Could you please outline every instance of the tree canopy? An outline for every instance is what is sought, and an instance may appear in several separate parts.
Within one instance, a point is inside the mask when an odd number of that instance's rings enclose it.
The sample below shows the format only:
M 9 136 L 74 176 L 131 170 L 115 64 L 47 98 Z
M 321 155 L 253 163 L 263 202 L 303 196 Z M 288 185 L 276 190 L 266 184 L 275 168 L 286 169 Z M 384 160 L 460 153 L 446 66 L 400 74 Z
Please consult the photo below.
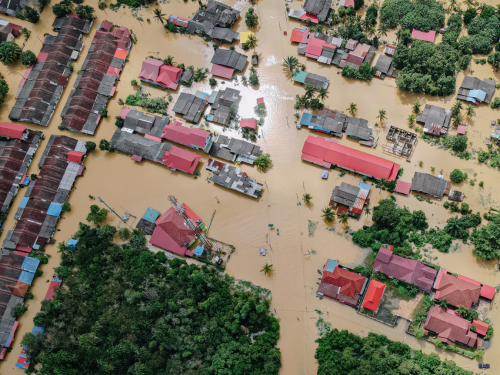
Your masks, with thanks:
M 95 228 L 81 223 L 74 237 L 79 240 L 76 251 L 63 251 L 61 265 L 55 272 L 65 275 L 63 287 L 58 289 L 52 301 L 44 301 L 45 312 L 36 315 L 35 324 L 45 326 L 45 331 L 41 338 L 28 333 L 22 341 L 27 347 L 31 371 L 36 365 L 40 375 L 57 374 L 145 374 L 149 375 L 186 374 L 255 374 L 262 375 L 277 374 L 281 364 L 281 354 L 276 346 L 279 335 L 279 323 L 269 312 L 269 300 L 264 289 L 237 284 L 233 278 L 218 271 L 214 267 L 191 265 L 180 259 L 167 260 L 163 252 L 153 253 L 146 248 L 134 248 L 127 244 L 119 246 L 111 242 L 117 228 Z
M 437 30 L 444 26 L 445 18 L 445 13 L 442 4 L 435 0 L 385 0 L 380 9 L 380 23 L 385 24 L 391 28 L 396 28 L 399 24 L 402 28 L 411 30 L 415 28 L 422 31 Z

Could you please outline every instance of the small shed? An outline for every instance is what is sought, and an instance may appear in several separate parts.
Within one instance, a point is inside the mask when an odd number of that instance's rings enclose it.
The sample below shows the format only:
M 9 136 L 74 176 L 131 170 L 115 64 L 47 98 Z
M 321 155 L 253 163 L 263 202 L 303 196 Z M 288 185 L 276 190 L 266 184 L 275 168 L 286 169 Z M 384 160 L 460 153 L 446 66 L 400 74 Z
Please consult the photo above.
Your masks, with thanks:
M 202 256 L 203 252 L 204 252 L 204 248 L 200 246 L 197 246 L 195 250 L 194 251 L 194 255 L 198 256 Z
M 255 66 L 258 65 L 259 57 L 257 54 L 253 54 L 255 55 L 252 55 L 251 62 L 251 64 Z
M 70 250 L 74 251 L 76 250 L 76 246 L 78 242 L 78 240 L 74 239 L 69 239 L 66 244 Z
M 257 120 L 255 119 L 250 118 L 248 119 L 241 119 L 240 122 L 240 127 L 243 128 L 251 129 L 256 130 L 257 128 Z
M 158 211 L 149 207 L 148 208 L 146 212 L 143 216 L 142 219 L 143 219 L 152 223 L 153 223 L 157 220 L 161 213 Z
M 410 193 L 411 187 L 411 183 L 398 180 L 396 186 L 395 190 L 396 192 L 404 195 L 408 195 Z
M 458 125 L 457 130 L 457 135 L 465 135 L 466 133 L 466 125 L 464 125 L 460 124 L 462 125 Z

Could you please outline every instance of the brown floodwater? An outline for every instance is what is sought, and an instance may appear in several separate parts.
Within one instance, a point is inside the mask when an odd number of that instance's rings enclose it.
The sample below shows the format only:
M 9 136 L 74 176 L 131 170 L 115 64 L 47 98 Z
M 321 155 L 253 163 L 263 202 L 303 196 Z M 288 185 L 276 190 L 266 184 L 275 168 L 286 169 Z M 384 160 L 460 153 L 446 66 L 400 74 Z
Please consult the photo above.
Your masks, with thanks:
M 207 223 L 216 209 L 210 236 L 237 247 L 226 268 L 228 274 L 272 290 L 272 307 L 280 321 L 281 333 L 279 344 L 282 354 L 282 374 L 315 374 L 317 366 L 314 356 L 316 347 L 318 310 L 323 312 L 322 317 L 334 327 L 363 335 L 373 332 L 382 334 L 428 353 L 437 352 L 433 345 L 406 335 L 404 321 L 391 328 L 357 314 L 349 307 L 327 299 L 319 300 L 315 295 L 319 274 L 327 258 L 338 259 L 343 265 L 352 267 L 363 263 L 369 251 L 355 246 L 340 224 L 327 225 L 321 219 L 321 209 L 327 205 L 333 188 L 342 181 L 357 184 L 359 179 L 348 174 L 341 178 L 333 170 L 327 180 L 321 180 L 321 168 L 300 160 L 302 145 L 310 132 L 305 128 L 298 130 L 294 124 L 294 98 L 305 91 L 282 72 L 281 61 L 285 56 L 296 56 L 296 46 L 289 42 L 290 31 L 299 24 L 286 18 L 285 2 L 262 1 L 255 7 L 260 21 L 256 31 L 260 61 L 257 71 L 261 82 L 258 89 L 231 82 L 219 83 L 217 88 L 234 87 L 242 92 L 240 116 L 252 118 L 257 97 L 264 97 L 267 109 L 264 125 L 260 129 L 258 143 L 264 152 L 272 154 L 273 167 L 265 174 L 253 167 L 242 164 L 241 169 L 264 184 L 264 196 L 257 201 L 206 182 L 209 172 L 203 168 L 208 158 L 204 154 L 201 163 L 201 175 L 198 179 L 180 172 L 172 172 L 160 165 L 148 162 L 134 163 L 129 156 L 95 150 L 87 159 L 84 176 L 78 179 L 70 198 L 72 210 L 59 221 L 56 241 L 65 241 L 76 231 L 78 222 L 85 220 L 89 205 L 95 203 L 88 196 L 100 196 L 120 214 L 127 210 L 133 215 L 127 225 L 133 228 L 149 206 L 164 212 L 170 205 L 166 196 L 172 194 L 187 204 Z M 176 62 L 197 67 L 210 67 L 213 48 L 197 36 L 167 34 L 160 23 L 152 19 L 152 8 L 137 12 L 145 21 L 140 23 L 129 9 L 98 11 L 96 0 L 85 2 L 96 8 L 98 17 L 89 35 L 83 37 L 85 45 L 81 57 L 74 63 L 76 73 L 82 65 L 98 23 L 105 19 L 132 29 L 139 39 L 132 49 L 117 86 L 117 92 L 108 105 L 109 117 L 102 122 L 94 137 L 66 132 L 62 133 L 85 141 L 90 140 L 110 139 L 115 130 L 114 119 L 121 109 L 116 100 L 134 93 L 130 81 L 137 78 L 143 60 L 149 55 L 163 57 L 171 54 Z M 325 103 L 328 108 L 345 111 L 351 101 L 358 105 L 358 117 L 366 118 L 373 127 L 380 108 L 386 110 L 388 119 L 384 127 L 374 128 L 382 143 L 390 125 L 407 128 L 406 120 L 415 101 L 451 108 L 455 101 L 453 96 L 442 98 L 398 92 L 394 79 L 374 80 L 369 83 L 341 78 L 339 68 L 326 66 L 300 56 L 308 71 L 330 78 L 329 96 Z M 483 212 L 500 205 L 495 187 L 500 179 L 500 172 L 479 164 L 477 160 L 463 160 L 420 140 L 410 163 L 384 152 L 380 144 L 374 149 L 361 146 L 353 140 L 343 138 L 340 143 L 399 162 L 405 170 L 401 180 L 410 182 L 415 171 L 431 172 L 431 167 L 447 176 L 455 168 L 461 168 L 477 181 L 474 187 L 465 182 L 453 187 L 464 192 L 472 210 Z M 495 286 L 499 283 L 497 262 L 476 261 L 468 245 L 460 244 L 446 255 L 430 249 L 427 253 L 434 262 L 447 269 Z M 11 352 L 0 366 L 0 374 L 14 374 L 14 365 L 21 350 L 20 344 L 23 334 L 31 330 L 32 321 L 48 288 L 48 281 L 59 262 L 56 246 L 47 246 L 46 251 L 52 257 L 32 286 L 35 299 L 27 302 L 29 309 L 22 317 Z M 499 112 L 481 104 L 476 109 L 476 115 L 467 121 L 467 134 L 473 148 L 486 150 L 485 137 L 491 134 L 491 121 L 500 117 Z M 442 225 L 451 215 L 442 206 L 442 201 L 420 202 L 413 196 L 406 197 L 397 195 L 398 205 L 426 211 L 431 226 Z M 25 26 L 33 32 L 24 47 L 38 53 L 44 33 L 50 33 L 54 17 L 48 7 L 36 26 L 13 18 L 12 22 Z M 8 121 L 8 113 L 15 100 L 14 95 L 25 68 L 18 64 L 0 68 L 11 89 L 6 101 L 0 108 L 0 121 Z M 30 128 L 43 130 L 47 139 L 50 134 L 59 134 L 60 114 L 76 77 L 73 73 L 48 128 L 41 129 L 30 123 Z M 160 5 L 166 15 L 190 16 L 198 7 L 197 2 L 170 1 Z M 496 333 L 484 358 L 494 369 L 500 365 L 500 360 L 495 352 L 500 344 L 500 334 Z M 466 369 L 476 370 L 477 362 L 455 354 L 437 350 L 440 357 L 453 360 Z M 500 80 L 500 76 L 488 65 L 481 66 L 472 62 L 475 77 Z M 24 194 L 21 189 L 6 222 L 6 231 L 14 226 L 14 213 Z M 371 207 L 389 194 L 373 187 L 371 195 Z M 189 88 L 181 86 L 180 91 L 210 90 L 208 79 Z M 350 219 L 349 225 L 353 230 L 371 222 L 364 214 L 359 221 Z M 489 316 L 497 330 L 500 314 L 495 302 Z M 265 262 L 273 264 L 274 274 L 270 278 L 259 271 Z M 312 205 L 297 205 L 305 191 L 313 196 Z M 43 141 L 29 172 L 36 173 L 36 165 L 47 143 Z M 402 301 L 397 311 L 406 316 L 413 307 Z M 243 11 L 249 7 L 247 2 L 225 1 Z M 152 97 L 165 95 L 164 91 L 148 87 Z M 109 222 L 119 227 L 125 225 L 111 215 Z M 243 19 L 237 23 L 237 31 L 246 31 Z M 259 254 L 259 247 L 267 248 L 269 254 L 264 257 Z M 304 3 L 295 1 L 289 5 L 297 10 Z M 211 131 L 223 131 L 219 125 L 210 124 Z M 463 73 L 458 73 L 457 82 L 462 82 Z M 484 181 L 484 189 L 477 186 L 479 181 Z M 268 228 L 271 223 L 281 232 Z M 22 46 L 22 37 L 15 40 Z M 392 33 L 387 39 L 396 40 Z

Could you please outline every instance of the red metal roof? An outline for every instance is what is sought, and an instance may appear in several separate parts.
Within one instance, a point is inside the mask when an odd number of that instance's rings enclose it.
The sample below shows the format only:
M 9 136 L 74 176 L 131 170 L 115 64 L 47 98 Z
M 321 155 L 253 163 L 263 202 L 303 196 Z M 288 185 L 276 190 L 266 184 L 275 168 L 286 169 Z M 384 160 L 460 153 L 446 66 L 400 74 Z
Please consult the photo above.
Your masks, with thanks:
M 309 33 L 307 30 L 300 28 L 294 28 L 292 31 L 290 41 L 293 42 L 302 43 L 306 43 L 309 35 Z
M 258 106 L 260 104 L 264 104 L 264 98 L 258 98 L 257 101 Z
M 155 81 L 158 77 L 160 68 L 163 64 L 164 63 L 160 60 L 154 59 L 148 57 L 144 62 L 143 60 L 141 71 L 138 77 L 139 78 L 144 80 Z
M 362 290 L 366 278 L 358 274 L 349 271 L 338 266 L 336 266 L 333 272 L 325 271 L 323 272 L 322 281 L 323 281 L 336 286 L 339 287 L 338 293 L 347 296 L 351 298 L 355 298 L 356 294 L 360 294 Z
M 24 132 L 27 128 L 27 126 L 23 125 L 5 122 L 0 122 L 0 135 L 12 138 L 16 138 L 18 139 L 22 138 Z
M 360 65 L 364 62 L 364 58 L 356 55 L 352 53 L 349 53 L 347 57 L 346 61 L 356 65 Z
M 123 107 L 120 112 L 119 116 L 123 119 L 125 119 L 126 116 L 130 111 L 132 109 Z
M 168 123 L 162 133 L 162 138 L 164 138 L 190 147 L 195 146 L 200 148 L 204 148 L 206 144 L 207 140 L 210 135 L 210 132 L 196 128 L 189 128 L 182 126 L 182 123 L 178 121 Z
M 136 162 L 140 162 L 142 161 L 142 157 L 141 157 L 137 155 L 132 155 L 131 159 Z
M 434 43 L 435 39 L 436 32 L 435 30 L 431 30 L 427 32 L 420 31 L 416 29 L 413 29 L 412 32 L 412 38 L 430 42 Z
M 114 56 L 114 57 L 119 58 L 125 60 L 127 56 L 128 52 L 127 50 L 120 49 L 116 49 Z
M 145 138 L 156 141 L 161 143 L 161 138 L 153 136 L 149 134 L 145 134 L 144 137 Z
M 327 44 L 327 42 L 321 39 L 315 38 L 312 34 L 307 45 L 305 49 L 305 53 L 307 57 L 307 55 L 312 55 L 308 57 L 316 58 L 317 60 L 321 54 L 323 50 L 323 47 L 326 46 L 333 49 L 336 49 L 336 46 Z
M 160 68 L 158 77 L 155 82 L 165 87 L 175 90 L 177 89 L 178 83 L 183 70 L 179 68 L 172 66 L 168 65 L 164 65 Z
M 242 128 L 246 128 L 257 129 L 257 120 L 255 119 L 241 119 L 240 122 L 240 127 Z
M 482 287 L 480 296 L 487 299 L 492 300 L 493 300 L 494 296 L 496 292 L 496 289 L 493 287 L 486 285 L 483 284 Z
M 74 162 L 80 164 L 82 161 L 82 159 L 85 154 L 82 152 L 75 151 L 71 151 L 69 152 L 68 153 L 68 159 L 70 162 Z
M 40 52 L 37 57 L 37 61 L 40 62 L 45 62 L 49 54 L 45 52 Z
M 362 307 L 373 311 L 377 311 L 385 289 L 386 285 L 382 283 L 375 280 L 371 280 L 370 284 L 367 291 L 363 302 Z
M 476 330 L 475 332 L 484 336 L 487 334 L 487 331 L 489 327 L 489 324 L 479 320 L 475 319 L 472 322 L 472 326 L 476 326 Z
M 234 69 L 232 68 L 216 64 L 213 64 L 212 67 L 210 74 L 228 79 L 232 79 L 233 73 L 234 73 Z
M 311 21 L 311 23 L 318 24 L 319 22 L 319 20 L 317 16 L 305 13 L 300 18 L 300 20 L 307 21 L 305 20 L 310 19 Z
M 458 125 L 457 130 L 457 135 L 465 135 L 466 133 L 466 125 Z
M 305 160 L 325 166 L 333 164 L 346 169 L 353 170 L 366 175 L 375 177 L 376 179 L 384 178 L 388 181 L 392 181 L 396 179 L 400 166 L 394 162 L 330 141 L 320 136 L 308 136 L 304 144 L 301 158 Z
M 113 23 L 109 21 L 106 20 L 102 21 L 102 22 L 100 26 L 100 30 L 109 31 L 107 32 L 111 31 L 112 27 L 113 27 Z
M 477 340 L 477 334 L 470 330 L 471 322 L 453 314 L 447 313 L 447 311 L 438 305 L 430 307 L 424 326 L 424 329 L 437 333 L 440 340 L 445 343 L 450 344 L 457 342 L 473 347 L 476 346 Z
M 411 186 L 411 183 L 406 182 L 399 180 L 398 180 L 396 185 L 395 192 L 407 195 L 410 193 Z
M 171 169 L 177 169 L 185 172 L 191 174 L 193 174 L 196 168 L 201 157 L 195 153 L 185 150 L 179 148 L 173 145 L 170 150 L 165 153 L 162 159 L 162 163 L 166 165 Z

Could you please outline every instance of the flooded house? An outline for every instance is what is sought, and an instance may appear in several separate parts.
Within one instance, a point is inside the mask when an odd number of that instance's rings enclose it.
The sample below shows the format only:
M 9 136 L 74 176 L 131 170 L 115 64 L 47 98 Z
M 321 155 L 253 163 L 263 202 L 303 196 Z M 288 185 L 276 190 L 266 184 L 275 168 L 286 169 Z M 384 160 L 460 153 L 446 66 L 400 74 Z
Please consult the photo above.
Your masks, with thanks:
M 226 90 L 221 90 L 216 93 L 215 99 L 211 107 L 209 115 L 207 116 L 207 120 L 224 125 L 228 125 L 231 119 L 236 115 L 240 98 L 240 91 L 235 89 L 229 88 L 224 89 Z
M 253 198 L 258 198 L 261 196 L 263 185 L 259 183 L 254 179 L 250 178 L 246 173 L 242 172 L 239 168 L 217 161 L 213 159 L 209 159 L 206 168 L 214 173 L 211 179 L 214 184 L 236 191 Z
M 410 158 L 414 151 L 418 142 L 418 137 L 416 133 L 410 132 L 406 130 L 392 126 L 390 126 L 387 136 L 386 135 L 387 144 L 382 145 L 384 150 L 395 155 Z
M 8 231 L 2 246 L 7 249 L 27 254 L 34 250 L 42 250 L 47 243 L 51 243 L 56 226 L 62 211 L 62 206 L 68 199 L 77 177 L 83 173 L 84 168 L 83 163 L 86 153 L 85 142 L 61 135 L 52 135 L 49 140 L 38 165 L 39 169 L 39 178 L 30 181 L 24 197 L 14 217 L 17 222 L 14 228 Z
M 383 79 L 387 76 L 389 76 L 395 78 L 399 75 L 393 64 L 393 60 L 392 57 L 387 56 L 383 55 L 379 55 L 378 59 L 375 65 L 376 69 L 377 69 L 375 75 L 377 77 Z
M 306 27 L 302 28 L 294 28 L 292 31 L 290 39 L 291 42 L 302 43 L 307 43 L 310 34 Z
M 416 286 L 425 291 L 429 291 L 432 289 L 437 273 L 435 269 L 417 260 L 404 258 L 393 253 L 393 246 L 386 247 L 381 247 L 378 252 L 375 261 L 371 270 L 380 272 L 392 278 L 394 278 Z
M 357 42 L 357 40 L 349 39 L 342 55 L 338 66 L 342 68 L 345 66 L 350 66 L 355 69 L 359 69 L 359 66 L 365 62 L 371 63 L 376 51 L 376 48 L 367 44 Z
M 172 107 L 173 112 L 184 117 L 185 120 L 194 123 L 198 123 L 203 115 L 205 109 L 208 104 L 208 100 L 206 97 L 196 96 L 192 94 L 188 93 L 182 92 L 179 96 L 173 108 Z
M 368 177 L 379 179 L 383 178 L 387 181 L 395 181 L 398 175 L 400 165 L 389 160 L 385 159 L 339 144 L 334 140 L 321 137 L 308 136 L 304 144 L 302 151 L 301 159 L 323 167 L 330 168 L 337 166 L 340 168 L 355 172 Z
M 142 63 L 141 71 L 138 78 L 143 82 L 173 90 L 177 90 L 178 85 L 181 79 L 183 69 L 162 63 L 164 61 L 149 57 Z
M 368 141 L 373 140 L 372 132 L 372 128 L 368 126 L 368 122 L 367 120 L 355 117 L 346 117 L 347 126 L 345 132 L 348 137 L 360 140 L 361 141 Z
M 465 76 L 458 90 L 456 98 L 462 100 L 475 104 L 478 104 L 483 102 L 490 103 L 496 88 L 496 83 L 493 79 L 485 78 L 481 81 L 479 78 L 470 76 Z
M 240 16 L 241 12 L 229 6 L 219 2 L 210 0 L 206 6 L 200 7 L 196 14 L 195 13 L 187 23 L 187 31 L 192 34 L 196 33 L 199 34 L 201 30 L 207 35 L 220 42 L 232 43 L 234 40 L 239 39 L 239 33 L 235 32 L 231 28 Z M 181 26 L 186 26 L 183 22 Z
M 329 24 L 331 22 L 329 17 L 331 10 L 332 0 L 306 0 L 304 4 L 304 8 L 303 8 L 307 15 L 311 16 L 312 15 L 318 18 L 319 22 Z
M 361 215 L 365 206 L 369 205 L 369 194 L 371 189 L 371 185 L 361 182 L 356 186 L 343 182 L 341 184 L 336 186 L 332 192 L 329 203 L 329 206 L 336 208 L 338 207 L 337 211 L 337 215 L 346 212 L 350 216 L 358 219 Z
M 437 198 L 439 200 L 443 198 L 443 196 L 448 194 L 450 190 L 451 184 L 450 182 L 445 180 L 442 178 L 426 173 L 419 172 L 415 172 L 413 179 L 412 178 L 411 190 Z
M 311 33 L 308 39 L 304 42 L 299 43 L 297 50 L 298 54 L 306 55 L 305 56 L 319 61 L 326 64 L 331 64 L 337 49 L 337 45 L 333 44 L 334 37 L 321 33 Z
M 303 85 L 309 85 L 313 86 L 316 90 L 323 89 L 327 89 L 329 84 L 329 79 L 320 75 L 299 70 L 297 70 L 292 77 L 293 81 L 297 82 Z
M 94 135 L 102 116 L 102 111 L 106 109 L 107 103 L 116 91 L 115 85 L 119 77 L 131 46 L 130 31 L 124 27 L 114 27 L 112 23 L 104 20 L 95 35 L 86 58 L 79 71 L 73 88 L 61 113 L 62 121 L 61 126 L 70 130 L 90 135 Z
M 328 259 L 323 269 L 323 274 L 316 294 L 321 297 L 327 297 L 352 307 L 356 307 L 360 298 L 363 294 L 367 283 L 367 278 L 349 270 L 341 266 L 338 261 L 334 260 Z
M 213 57 L 211 61 L 212 67 L 210 73 L 213 75 L 228 79 L 232 79 L 234 71 L 241 72 L 245 69 L 247 62 L 248 57 L 245 55 L 233 50 L 218 48 L 215 52 Z
M 160 117 L 147 115 L 140 111 L 123 107 L 120 113 L 120 117 L 124 119 L 122 130 L 131 133 L 135 132 L 153 137 L 160 138 L 165 126 L 169 121 L 169 116 L 164 116 Z
M 28 122 L 47 127 L 72 71 L 68 68 L 72 61 L 76 60 L 83 46 L 82 35 L 88 33 L 93 21 L 86 21 L 73 16 L 68 16 L 63 18 L 58 18 L 54 21 L 53 28 L 59 32 L 57 36 L 49 34 L 45 37 L 41 50 L 37 57 L 37 62 L 27 69 L 19 86 L 16 102 L 11 110 L 9 116 L 12 120 Z
M 166 124 L 161 135 L 161 138 L 178 143 L 197 150 L 202 150 L 207 153 L 210 151 L 212 144 L 212 134 L 208 131 L 197 128 L 190 128 L 182 126 L 182 122 L 176 121 Z
M 424 326 L 426 333 L 434 334 L 444 343 L 451 345 L 456 344 L 456 343 L 471 347 L 478 347 L 478 342 L 477 333 L 471 330 L 472 324 L 470 321 L 461 317 L 452 310 L 443 308 L 438 305 L 434 305 L 429 310 Z
M 20 34 L 20 29 L 22 28 L 20 25 L 14 24 L 3 19 L 0 19 L 0 42 L 11 41 Z
M 332 135 L 333 136 L 342 137 L 344 132 L 347 127 L 347 116 L 341 112 L 335 111 L 328 109 L 323 109 L 318 112 L 318 115 L 314 115 L 309 113 L 303 113 L 300 121 L 299 126 L 305 125 L 314 132 L 320 132 Z
M 393 56 L 396 50 L 396 46 L 394 46 L 386 44 L 384 47 L 384 53 L 390 56 Z
M 253 165 L 255 159 L 261 155 L 262 151 L 259 146 L 247 141 L 233 138 L 223 135 L 218 135 L 214 140 L 209 154 L 224 160 L 234 162 L 236 161 Z
M 383 296 L 386 288 L 386 285 L 378 281 L 371 279 L 368 289 L 365 295 L 361 306 L 363 309 L 367 309 L 373 311 L 377 313 Z
M 147 235 L 152 235 L 153 232 L 156 226 L 155 222 L 161 214 L 160 211 L 158 211 L 149 207 L 148 208 L 145 213 L 139 221 L 136 226 L 136 228 L 140 230 Z
M 28 4 L 28 0 L 0 0 L 0 13 L 15 17 L 17 14 L 19 12 Z
M 450 123 L 451 117 L 451 110 L 446 109 L 437 106 L 426 104 L 423 112 L 416 117 L 416 122 L 423 125 L 425 127 L 423 129 L 425 134 L 434 135 L 438 135 L 447 134 Z

